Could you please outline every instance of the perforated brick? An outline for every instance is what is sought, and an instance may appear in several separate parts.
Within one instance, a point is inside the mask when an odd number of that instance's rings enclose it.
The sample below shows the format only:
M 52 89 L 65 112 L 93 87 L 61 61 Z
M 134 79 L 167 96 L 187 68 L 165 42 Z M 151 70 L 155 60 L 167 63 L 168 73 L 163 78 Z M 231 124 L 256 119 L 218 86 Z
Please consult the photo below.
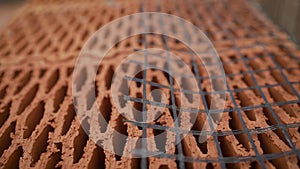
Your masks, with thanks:
M 299 168 L 300 128 L 300 80 L 299 75 L 300 51 L 298 46 L 289 40 L 288 36 L 245 0 L 201 1 L 168 0 L 162 1 L 131 1 L 109 0 L 90 1 L 76 0 L 72 1 L 30 0 L 11 21 L 0 30 L 0 168 L 157 168 Z M 228 87 L 225 109 L 215 114 L 223 114 L 214 133 L 203 143 L 198 142 L 207 112 L 204 102 L 210 107 L 211 93 L 211 83 L 200 59 L 192 60 L 188 47 L 170 37 L 165 40 L 159 35 L 147 35 L 147 47 L 144 41 L 145 36 L 133 36 L 117 44 L 109 53 L 98 68 L 95 85 L 96 103 L 90 102 L 88 96 L 78 108 L 91 114 L 90 107 L 97 103 L 108 125 L 102 123 L 97 119 L 87 118 L 80 122 L 88 127 L 88 132 L 98 132 L 99 141 L 102 145 L 121 150 L 125 154 L 136 144 L 128 140 L 121 140 L 112 134 L 112 129 L 129 136 L 142 137 L 142 127 L 125 119 L 116 109 L 110 92 L 112 77 L 120 61 L 136 50 L 155 47 L 164 48 L 167 42 L 169 48 L 193 70 L 193 74 L 201 77 L 200 85 L 204 96 L 201 101 L 195 123 L 181 122 L 185 125 L 192 125 L 192 129 L 180 143 L 182 150 L 172 144 L 177 133 L 168 129 L 174 127 L 174 117 L 172 113 L 172 104 L 178 109 L 186 106 L 177 98 L 173 104 L 171 97 L 179 98 L 178 84 L 170 85 L 169 77 L 161 71 L 148 69 L 146 78 L 141 73 L 131 79 L 129 99 L 125 100 L 139 110 L 143 107 L 143 86 L 139 80 L 147 80 L 146 93 L 150 93 L 152 89 L 160 89 L 167 97 L 157 100 L 169 106 L 159 118 L 149 123 L 147 127 L 147 136 L 156 136 L 167 130 L 162 139 L 166 146 L 158 146 L 155 139 L 149 142 L 147 148 L 155 150 L 168 150 L 161 156 L 148 157 L 144 159 L 123 157 L 114 154 L 98 146 L 86 133 L 78 120 L 73 103 L 72 89 L 89 95 L 91 91 L 84 91 L 89 85 L 88 72 L 95 67 L 83 68 L 79 77 L 72 76 L 78 54 L 85 42 L 97 30 L 114 19 L 141 11 L 162 12 L 179 16 L 199 27 L 213 43 L 221 59 L 226 76 Z M 106 41 L 112 41 L 117 38 L 118 29 L 126 30 L 135 29 L 134 25 L 123 24 L 107 33 Z M 144 64 L 135 62 L 123 68 L 124 72 L 142 68 Z M 158 22 L 153 24 L 158 30 L 161 26 Z M 72 86 L 73 77 L 77 82 L 77 86 Z M 169 88 L 174 88 L 176 92 L 172 94 Z M 193 31 L 187 33 L 193 36 Z

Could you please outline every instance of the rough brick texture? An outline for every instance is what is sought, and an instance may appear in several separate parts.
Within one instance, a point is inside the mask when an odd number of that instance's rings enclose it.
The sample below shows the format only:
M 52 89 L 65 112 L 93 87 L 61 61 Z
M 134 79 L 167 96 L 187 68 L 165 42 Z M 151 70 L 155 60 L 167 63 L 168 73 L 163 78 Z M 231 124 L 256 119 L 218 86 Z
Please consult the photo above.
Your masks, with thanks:
M 199 113 L 191 130 L 181 142 L 184 158 L 178 158 L 178 148 L 172 145 L 176 133 L 168 130 L 164 136 L 165 145 L 169 146 L 165 157 L 148 157 L 146 165 L 150 168 L 179 168 L 181 162 L 187 168 L 221 168 L 225 166 L 229 168 L 299 168 L 300 126 L 300 67 L 300 51 L 296 45 L 290 41 L 287 35 L 244 0 L 200 1 L 171 0 L 137 1 L 106 0 L 94 1 L 75 0 L 71 2 L 64 0 L 33 0 L 28 2 L 10 22 L 0 30 L 0 157 L 0 168 L 138 168 L 142 166 L 142 159 L 121 157 L 104 150 L 89 138 L 77 119 L 72 96 L 72 87 L 81 93 L 87 84 L 88 69 L 82 71 L 82 75 L 78 79 L 78 86 L 72 86 L 72 76 L 77 56 L 82 46 L 91 35 L 102 26 L 111 21 L 125 15 L 140 12 L 143 7 L 145 11 L 155 11 L 178 15 L 199 27 L 212 41 L 222 61 L 231 95 L 227 94 L 226 108 L 213 136 L 203 143 L 198 143 L 199 134 L 206 119 L 206 113 Z M 137 49 L 144 49 L 143 36 L 134 36 L 117 44 L 103 61 L 99 68 L 96 80 L 96 101 L 104 117 L 112 128 L 128 136 L 142 137 L 142 128 L 130 122 L 124 122 L 124 118 L 117 112 L 110 93 L 111 79 L 115 70 L 122 59 Z M 202 79 L 201 84 L 204 92 L 210 92 L 210 82 L 200 60 L 195 60 L 196 64 L 193 64 L 187 48 L 178 41 L 168 38 L 167 42 L 170 48 L 175 53 L 190 66 L 191 70 L 196 66 Z M 100 129 L 99 140 L 106 145 L 123 149 L 124 154 L 134 144 L 128 140 L 118 141 L 111 133 L 111 128 L 100 123 L 94 123 L 88 127 L 90 133 L 95 128 Z M 156 126 L 174 127 L 174 118 L 170 109 L 166 109 L 158 119 L 149 123 L 147 130 L 148 137 L 162 133 Z M 169 78 L 163 72 L 149 69 L 145 78 L 147 81 L 169 86 Z M 131 81 L 129 96 L 133 98 L 142 98 L 143 85 L 138 82 Z M 165 43 L 159 35 L 147 35 L 148 47 L 163 47 Z M 179 102 L 171 103 L 169 88 L 160 88 L 167 97 L 159 100 L 169 105 L 175 104 L 179 108 L 185 106 Z M 117 31 L 107 32 L 107 41 L 117 38 Z M 167 147 L 156 146 L 155 139 L 148 144 L 149 149 L 163 149 Z M 141 109 L 141 102 L 127 101 L 132 103 L 137 109 Z M 139 69 L 142 65 L 132 63 L 127 67 Z M 147 93 L 158 88 L 147 84 Z M 92 124 L 92 119 L 87 118 L 80 123 Z M 87 99 L 83 108 L 87 110 L 91 103 Z M 208 103 L 212 96 L 208 94 L 204 98 Z M 111 142 L 104 141 L 107 135 L 112 137 Z M 142 79 L 144 75 L 138 74 L 136 79 Z M 199 110 L 206 108 L 200 103 Z M 125 29 L 122 24 L 119 29 Z

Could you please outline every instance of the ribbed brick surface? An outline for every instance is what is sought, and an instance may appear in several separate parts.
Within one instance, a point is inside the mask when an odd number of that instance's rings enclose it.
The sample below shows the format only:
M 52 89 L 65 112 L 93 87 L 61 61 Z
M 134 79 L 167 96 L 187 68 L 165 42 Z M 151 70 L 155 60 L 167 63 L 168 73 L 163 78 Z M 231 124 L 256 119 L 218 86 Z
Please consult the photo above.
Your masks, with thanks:
M 243 0 L 203 1 L 148 1 L 143 2 L 134 0 L 129 2 L 118 1 L 92 1 L 74 0 L 74 2 L 45 0 L 40 1 L 32 0 L 0 31 L 0 157 L 0 168 L 136 168 L 142 166 L 141 159 L 121 157 L 108 152 L 97 146 L 86 134 L 76 117 L 72 97 L 72 87 L 76 87 L 77 92 L 90 92 L 82 90 L 87 86 L 88 69 L 82 70 L 76 86 L 72 86 L 72 74 L 78 53 L 85 42 L 94 32 L 107 23 L 122 16 L 142 11 L 140 10 L 163 12 L 176 15 L 188 20 L 203 30 L 212 41 L 222 60 L 228 83 L 232 95 L 228 94 L 226 105 L 222 118 L 216 129 L 215 137 L 218 145 L 211 136 L 205 143 L 198 143 L 198 136 L 206 117 L 205 113 L 199 113 L 190 133 L 181 141 L 184 158 L 176 161 L 177 147 L 172 145 L 176 132 L 166 131 L 164 142 L 169 147 L 165 157 L 147 157 L 148 168 L 177 168 L 183 160 L 185 168 L 220 168 L 224 166 L 231 168 L 299 168 L 299 160 L 300 136 L 299 132 L 300 122 L 300 82 L 299 73 L 300 51 L 296 45 L 290 41 L 286 35 L 248 3 Z M 142 133 L 141 128 L 129 122 L 123 122 L 124 118 L 116 110 L 110 94 L 111 79 L 120 61 L 135 50 L 145 48 L 142 36 L 133 36 L 115 46 L 100 66 L 96 80 L 96 101 L 104 117 L 112 128 L 125 135 L 141 137 Z M 123 149 L 124 154 L 135 144 L 127 140 L 119 140 L 111 134 L 111 128 L 97 123 L 93 123 L 88 118 L 81 123 L 91 124 L 89 132 L 100 128 L 99 139 L 102 144 Z M 175 127 L 171 109 L 166 109 L 160 118 L 150 123 L 147 131 L 148 137 L 162 133 L 156 126 Z M 168 39 L 167 43 L 172 50 L 193 69 L 188 50 L 185 46 L 172 39 Z M 146 80 L 170 87 L 168 78 L 162 71 L 148 70 Z M 201 61 L 196 59 L 199 74 L 203 79 L 200 84 L 205 92 L 211 92 L 210 83 Z M 133 98 L 142 98 L 142 84 L 131 82 L 129 95 Z M 163 47 L 164 42 L 159 35 L 147 35 L 149 47 Z M 167 97 L 160 101 L 169 105 L 176 104 L 177 108 L 184 107 L 177 99 L 175 104 L 170 101 L 170 92 L 168 88 L 160 88 Z M 107 42 L 116 39 L 118 29 L 136 29 L 125 24 L 107 33 Z M 156 145 L 156 139 L 148 143 L 148 149 L 166 149 Z M 88 111 L 91 103 L 85 99 L 83 109 Z M 140 69 L 138 64 L 132 63 L 128 69 Z M 141 109 L 141 102 L 131 102 L 137 109 Z M 156 88 L 147 83 L 147 93 Z M 141 80 L 144 75 L 140 74 L 135 77 Z M 212 96 L 208 95 L 205 98 L 208 103 Z M 204 110 L 204 105 L 200 104 L 198 110 Z M 106 138 L 112 138 L 110 142 L 104 141 Z

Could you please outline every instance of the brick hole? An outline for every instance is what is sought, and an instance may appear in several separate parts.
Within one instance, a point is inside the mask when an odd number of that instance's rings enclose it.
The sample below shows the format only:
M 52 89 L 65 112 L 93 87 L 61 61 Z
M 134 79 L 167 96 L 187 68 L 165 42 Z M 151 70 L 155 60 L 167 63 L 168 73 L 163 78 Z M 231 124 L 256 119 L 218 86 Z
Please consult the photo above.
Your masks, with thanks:
M 178 155 L 178 149 L 176 145 L 175 148 L 175 153 L 173 154 Z M 177 168 L 179 165 L 177 159 L 176 162 Z
M 35 25 L 33 26 L 31 31 L 33 35 L 35 35 L 40 31 L 38 30 L 42 29 L 40 25 Z
M 131 168 L 140 168 L 141 164 L 141 158 L 133 158 L 130 160 L 132 160 L 131 164 Z
M 125 9 L 123 7 L 122 9 L 121 7 L 120 12 L 121 15 L 125 13 Z
M 57 166 L 60 161 L 62 161 L 61 156 L 62 155 L 61 150 L 58 152 L 53 153 L 51 156 L 50 155 L 48 162 L 47 160 L 46 168 L 59 168 L 62 166 Z
M 124 99 L 124 96 L 128 96 L 130 93 L 130 88 L 129 88 L 127 80 L 123 78 L 122 81 L 121 85 L 119 89 L 119 92 L 122 94 L 118 97 L 119 99 L 119 101 L 122 108 L 125 107 L 125 106 L 127 102 L 128 101 Z
M 127 102 L 128 101 L 124 99 L 124 95 L 120 95 L 122 96 L 118 96 L 118 99 L 120 103 L 121 108 L 124 108 Z
M 25 125 L 25 129 L 23 137 L 25 139 L 29 137 L 35 129 L 36 127 L 40 122 L 43 117 L 43 116 L 45 112 L 45 104 L 44 102 L 40 102 L 29 114 L 26 118 Z
M 270 108 L 264 107 L 263 110 L 264 115 L 267 117 L 267 121 L 266 119 L 267 124 L 271 126 L 273 125 L 277 125 L 277 123 L 274 117 L 269 109 Z M 279 138 L 283 141 L 284 141 L 286 145 L 289 145 L 288 142 L 285 137 L 281 129 L 278 129 L 274 130 L 274 131 Z M 281 119 L 280 120 L 282 123 Z
M 20 70 L 15 70 L 13 74 L 12 79 L 15 79 L 19 76 L 22 71 Z
M 91 109 L 93 106 L 96 100 L 95 90 L 96 90 L 95 86 L 91 86 L 91 88 L 88 92 L 86 96 L 86 110 L 91 110 Z
M 200 76 L 201 74 L 201 70 L 200 72 L 201 68 L 198 67 L 198 65 L 193 66 L 195 65 L 191 65 L 191 71 L 195 77 L 199 72 L 199 74 Z M 178 65 L 180 68 L 183 67 L 178 64 Z M 199 79 L 201 80 L 202 83 L 203 81 L 203 79 Z M 198 72 L 194 72 L 197 71 L 198 71 Z M 195 66 L 196 66 L 196 67 L 195 68 Z
M 137 65 L 136 68 L 136 72 L 138 72 L 135 76 L 135 78 L 142 79 L 143 79 L 143 72 L 144 72 L 141 65 Z M 136 84 L 139 89 L 142 85 L 142 83 L 137 81 L 135 81 Z
M 151 46 L 155 46 L 156 44 L 152 39 L 149 44 Z
M 77 22 L 76 20 L 77 23 L 75 24 L 74 25 L 74 30 L 75 32 L 79 32 L 81 27 L 82 27 L 82 23 L 78 23 L 78 20 Z
M 285 102 L 285 99 L 283 98 L 281 93 L 276 90 L 276 88 L 268 88 L 268 91 L 273 99 L 274 99 L 275 102 Z M 291 116 L 292 117 L 297 118 L 297 116 L 293 110 L 293 109 L 292 105 L 288 104 L 284 105 L 279 107 L 282 107 L 285 111 L 285 112 Z
M 205 101 L 204 99 L 205 103 L 206 101 L 207 107 L 209 110 L 211 106 L 211 94 L 205 94 L 204 97 Z M 207 89 L 205 88 L 203 88 L 203 92 L 207 92 Z
M 79 74 L 76 78 L 76 91 L 80 91 L 82 87 L 85 83 L 87 79 L 87 71 L 85 66 L 79 73 Z
M 192 169 L 193 167 L 193 163 L 191 162 L 185 162 L 185 165 L 187 169 Z
M 181 106 L 181 102 L 177 102 L 181 100 L 177 99 L 176 99 L 175 95 L 173 95 L 175 100 L 174 104 L 172 101 L 171 92 L 170 90 L 169 95 L 169 105 L 172 105 L 170 106 L 174 105 L 178 107 Z M 171 115 L 174 121 L 177 120 L 174 115 L 173 110 L 172 108 L 168 108 Z M 179 112 L 180 111 L 176 109 L 175 112 L 178 119 Z M 181 121 L 179 117 L 178 122 L 180 125 L 181 123 Z
M 119 89 L 120 93 L 123 94 L 122 97 L 124 96 L 128 96 L 130 92 L 130 88 L 129 88 L 127 80 L 124 78 L 123 77 L 121 85 Z M 125 102 L 125 103 L 128 101 L 125 100 L 123 101 L 122 102 L 126 101 Z
M 130 42 L 126 42 L 125 47 L 131 47 L 132 46 Z
M 149 61 L 149 63 L 148 63 L 151 71 L 154 72 L 159 70 L 153 67 L 157 67 L 157 62 L 155 61 Z
M 40 48 L 40 52 L 43 52 L 47 50 L 52 44 L 52 42 L 50 40 L 48 41 Z
M 6 43 L 3 41 L 0 45 L 0 51 L 1 51 L 5 48 L 7 47 L 7 43 Z
M 11 133 L 15 133 L 16 122 L 14 122 L 16 121 L 12 122 L 2 135 L 0 137 L 0 157 L 1 157 L 4 151 L 4 150 L 8 149 L 11 145 L 13 139 L 11 137 Z
M 120 41 L 120 36 L 117 35 L 114 40 L 114 42 L 117 42 L 114 47 L 117 48 L 118 48 L 121 42 Z
M 220 148 L 221 146 L 222 153 L 224 157 L 232 157 L 237 155 L 233 148 L 233 145 L 231 144 L 230 143 L 226 138 L 227 137 L 221 136 L 223 137 L 219 137 L 218 139 L 220 143 Z M 226 163 L 226 168 L 230 168 L 237 169 L 241 167 L 240 164 L 236 163 Z
M 14 42 L 15 45 L 17 45 L 22 42 L 25 38 L 25 37 L 24 33 L 20 33 L 20 34 L 16 39 Z
M 122 29 L 123 23 L 123 21 L 122 21 L 118 22 L 118 23 L 116 28 L 121 29 Z
M 101 133 L 102 133 L 106 132 L 108 123 L 109 123 L 111 117 L 112 111 L 112 105 L 109 97 L 104 97 L 102 101 L 101 100 L 100 110 L 101 114 L 105 121 L 102 121 L 100 117 L 100 116 L 99 114 L 98 121 L 100 124 L 100 129 Z
M 40 155 L 45 152 L 48 145 L 48 140 L 49 132 L 53 132 L 54 130 L 54 128 L 49 125 L 42 129 L 42 131 L 37 137 L 35 140 L 31 151 L 32 161 L 30 166 L 33 167 L 38 160 L 40 159 Z
M 53 106 L 54 108 L 54 112 L 57 112 L 61 106 L 62 103 L 64 99 L 67 94 L 67 92 L 68 86 L 62 86 L 61 88 L 57 90 L 55 94 Z
M 106 9 L 103 9 L 101 12 L 102 15 L 105 15 L 107 13 Z
M 206 169 L 213 169 L 214 168 L 212 163 L 208 163 L 206 166 Z
M 89 34 L 89 31 L 87 30 L 86 29 L 82 35 L 81 40 L 85 41 L 85 39 L 86 41 Z
M 236 93 L 238 101 L 239 99 L 240 101 L 241 108 L 242 107 L 255 106 L 249 101 L 251 100 L 245 92 L 241 91 Z M 256 117 L 255 112 L 254 110 L 247 110 L 249 111 L 244 111 L 249 120 L 254 121 L 256 121 Z M 235 86 L 234 85 L 234 89 L 236 89 L 239 87 Z
M 67 37 L 68 33 L 66 30 L 64 33 L 63 31 L 63 34 L 59 37 L 58 41 L 61 42 L 62 41 Z
M 31 48 L 29 51 L 28 49 L 27 55 L 32 55 L 33 54 L 33 50 Z
M 181 41 L 177 40 L 179 39 L 174 39 L 175 44 L 181 44 Z
M 119 115 L 116 121 L 116 126 L 114 128 L 118 133 L 118 134 L 114 134 L 113 139 L 113 146 L 114 152 L 123 152 L 126 144 L 126 138 L 124 137 L 118 137 L 118 135 L 119 134 L 122 134 L 122 136 L 128 136 L 127 129 L 127 123 L 126 125 L 123 121 L 123 116 Z M 116 154 L 115 153 L 115 157 L 116 161 L 120 161 L 121 160 L 121 156 Z
M 143 103 L 141 102 L 134 102 L 133 105 L 133 111 L 134 119 L 137 121 L 142 121 L 143 119 Z M 138 92 L 136 94 L 136 98 L 143 99 L 142 93 Z
M 126 33 L 127 31 L 127 36 L 130 36 L 132 33 L 132 28 L 130 27 L 129 26 L 127 30 Z
M 44 68 L 40 69 L 39 74 L 39 78 L 42 78 L 45 74 L 47 71 L 47 69 L 42 69 Z
M 110 29 L 106 29 L 105 33 L 104 34 L 104 38 L 107 39 L 110 35 Z
M 67 44 L 64 49 L 64 51 L 66 51 L 70 50 L 70 49 L 74 43 L 74 39 L 72 37 Z
M 106 46 L 108 45 L 105 44 L 101 45 L 100 49 L 103 50 L 104 50 L 108 47 Z
M 97 38 L 92 38 L 88 43 L 88 49 L 94 49 L 95 45 L 97 44 L 98 40 Z
M 176 83 L 174 79 L 167 71 L 168 69 L 169 71 L 168 67 L 169 69 L 168 64 L 169 63 L 165 63 L 163 69 L 164 70 L 166 71 L 163 71 L 163 73 L 167 81 L 170 83 L 169 79 L 170 81 L 170 77 L 171 78 L 173 82 L 173 85 Z
M 41 32 L 40 34 L 42 35 L 38 36 L 37 40 L 36 40 L 35 44 L 40 44 L 46 37 L 45 33 Z
M 67 112 L 66 110 L 66 115 L 64 117 L 64 121 L 61 134 L 64 135 L 68 132 L 72 123 L 72 122 L 74 119 L 76 115 L 75 109 L 73 104 L 70 104 L 68 107 Z
M 175 63 L 176 63 L 179 68 L 183 68 L 185 63 L 181 60 L 180 59 L 176 59 Z M 191 66 L 191 70 L 194 74 L 193 66 Z M 180 40 L 179 43 L 181 43 Z M 174 40 L 177 41 L 179 40 Z
M 102 26 L 103 24 L 100 20 L 97 25 L 96 23 L 96 29 L 100 29 Z
M 68 67 L 67 70 L 67 74 L 68 78 L 72 73 L 73 75 L 74 67 Z
M 84 153 L 84 148 L 86 145 L 89 138 L 86 132 L 84 132 L 89 130 L 89 125 L 87 123 L 87 119 L 84 119 L 79 129 L 79 134 L 75 137 L 73 147 L 74 147 L 73 158 L 73 162 L 74 164 L 79 162 L 79 161 L 82 157 Z M 86 127 L 88 127 L 84 129 L 82 126 Z
M 106 74 L 105 79 L 105 83 L 106 89 L 110 89 L 114 73 L 114 69 L 112 65 L 110 66 L 109 67 Z
M 109 16 L 109 21 L 108 19 L 109 22 L 114 20 L 114 14 L 113 14 Z
M 175 160 L 176 166 L 178 168 L 180 168 L 180 164 L 179 160 Z M 175 148 L 175 154 L 178 155 L 178 149 L 176 145 Z M 185 162 L 184 164 L 184 168 L 186 168 L 187 167 Z
M 62 29 L 62 25 L 58 23 L 57 24 L 57 25 L 54 30 L 53 33 L 56 34 Z
M 279 83 L 286 83 L 288 82 L 284 80 L 284 79 L 278 70 L 275 70 L 271 71 L 272 78 L 273 76 L 275 80 Z M 290 86 L 288 85 L 281 85 L 282 88 L 288 93 L 292 95 L 295 95 L 292 90 Z
M 95 98 L 98 98 L 99 94 L 99 90 L 100 92 L 99 88 L 100 90 L 98 83 L 96 79 L 94 82 L 94 90 L 95 94 L 94 92 L 95 96 L 94 94 Z M 93 88 L 93 87 L 92 86 L 92 88 Z
M 167 138 L 167 134 L 165 130 L 161 130 L 155 129 L 153 130 L 154 136 L 154 137 L 156 148 L 157 148 L 159 152 L 164 152 L 162 153 L 166 152 L 166 148 L 165 150 Z
M 129 64 L 127 63 L 125 63 L 121 65 L 121 68 L 124 73 L 126 73 L 128 70 Z
M 218 78 L 212 78 L 211 80 L 211 84 L 214 92 L 215 91 L 221 91 L 226 90 L 226 87 L 224 87 L 224 79 L 223 81 L 222 77 Z M 212 76 L 219 76 L 216 74 L 212 74 Z
M 68 15 L 68 19 L 67 23 L 71 25 L 75 25 L 76 23 L 76 21 L 77 17 L 73 16 L 72 15 L 70 11 L 67 11 L 64 13 L 67 17 Z
M 58 81 L 59 79 L 59 69 L 57 69 L 52 72 L 50 77 L 49 77 L 46 89 L 47 94 L 50 90 L 51 90 Z
M 57 53 L 59 52 L 59 51 L 58 47 L 54 47 L 52 50 L 52 51 L 49 52 Z
M 167 166 L 169 165 L 160 165 L 159 169 L 171 169 Z
M 230 129 L 235 130 L 243 130 L 243 127 L 241 122 L 238 116 L 238 113 L 236 112 L 230 112 L 229 115 L 230 116 L 229 125 Z M 239 143 L 243 145 L 244 148 L 248 151 L 250 151 L 250 144 L 248 139 L 246 133 L 241 133 L 243 134 L 234 134 L 235 138 L 239 141 Z
M 230 55 L 229 57 L 232 62 L 233 60 L 233 63 L 237 64 L 238 63 L 238 59 L 236 55 Z
M 31 102 L 32 102 L 36 95 L 38 90 L 39 86 L 40 85 L 36 84 L 23 96 L 27 96 L 25 97 L 24 97 L 20 103 L 19 107 L 17 111 L 17 115 L 20 115 Z
M 201 131 L 203 129 L 203 125 L 207 119 L 205 114 L 198 113 L 195 121 L 192 127 L 192 130 L 195 131 Z M 196 143 L 197 141 L 198 148 L 200 148 L 200 150 L 203 154 L 207 154 L 208 153 L 207 142 L 207 141 L 200 143 L 199 141 L 199 137 L 204 137 L 202 136 L 193 135 L 195 139 Z
M 21 47 L 20 46 L 18 50 L 17 48 L 16 54 L 19 54 L 26 49 L 29 45 L 28 41 L 27 43 L 26 41 Z
M 159 102 L 161 102 L 162 94 L 162 90 L 159 95 L 157 92 L 157 94 L 153 94 L 152 92 L 152 98 L 153 96 L 154 101 Z M 157 77 L 158 76 L 153 76 L 151 81 L 155 83 L 159 84 Z M 151 88 L 151 91 L 155 90 L 159 90 L 160 88 L 156 86 L 152 85 L 151 84 L 150 90 Z
M 4 123 L 5 123 L 8 118 L 10 113 L 9 113 L 11 108 L 12 102 L 13 101 L 9 101 L 9 103 L 5 105 L 5 106 L 4 108 L 0 110 L 0 129 Z
M 8 51 L 4 53 L 5 58 L 6 57 L 10 55 L 11 53 L 11 51 Z
M 207 141 L 200 143 L 199 141 L 199 137 L 201 137 L 200 135 L 198 138 L 194 135 L 193 135 L 196 141 L 198 147 L 203 154 L 207 154 L 208 152 Z
M 31 77 L 32 77 L 32 71 L 28 71 L 19 82 L 19 84 L 17 88 L 14 93 L 15 94 L 19 93 L 29 82 Z
M 260 134 L 258 135 L 258 139 L 260 142 L 260 146 L 262 149 L 264 154 L 267 154 L 280 153 L 281 151 L 273 142 L 266 134 Z M 288 168 L 286 159 L 283 156 L 282 158 L 277 158 L 269 161 L 277 168 Z
M 260 169 L 261 168 L 258 162 L 256 161 L 254 161 L 250 163 L 250 169 Z
M 181 80 L 181 84 L 182 84 L 181 88 L 184 90 L 191 91 L 193 91 L 193 89 L 190 83 L 191 82 L 186 82 L 182 76 Z M 185 92 L 184 94 L 186 98 L 187 98 L 189 103 L 193 103 L 193 94 L 190 94 Z
M 141 46 L 143 45 L 144 41 L 144 35 L 138 35 L 138 45 Z
M 23 150 L 21 146 L 19 147 L 13 152 L 11 156 L 9 156 L 7 162 L 4 166 L 3 168 L 6 169 L 18 168 L 20 167 L 19 164 L 20 158 L 21 158 L 23 154 Z
M 0 91 L 0 100 L 4 99 L 6 95 L 7 91 L 8 85 L 5 85 Z
M 249 60 L 248 62 L 248 66 L 249 64 L 252 69 L 252 70 L 256 71 L 254 70 L 261 70 L 262 68 L 257 61 L 258 60 Z M 265 78 L 264 74 L 260 73 L 257 73 L 257 75 L 261 76 L 259 77 Z
M 242 81 L 246 83 L 245 84 L 250 87 L 250 86 L 254 87 L 252 86 L 256 86 L 251 76 L 249 75 L 244 75 L 246 76 L 242 77 Z M 252 90 L 255 94 L 257 97 L 262 98 L 258 89 L 253 89 L 255 90 Z M 238 89 L 238 86 L 234 86 L 234 88 Z
M 175 105 L 179 108 L 183 107 L 182 106 L 181 101 L 181 95 L 179 93 L 175 93 L 174 95 L 175 101 Z M 178 114 L 179 114 L 179 113 L 178 112 Z
M 280 67 L 284 68 L 287 67 L 287 63 L 284 58 L 284 57 L 281 56 L 281 55 L 273 53 L 274 52 L 269 52 L 269 55 L 272 57 L 274 57 L 276 63 L 277 62 L 278 63 Z M 290 57 L 290 55 L 287 51 L 283 50 L 282 50 L 286 56 L 287 55 L 289 55 L 285 57 Z
M 88 168 L 91 169 L 100 169 L 105 168 L 105 157 L 106 159 L 104 152 L 104 151 L 100 146 L 96 145 L 96 147 L 93 152 L 92 155 L 91 159 L 88 164 Z

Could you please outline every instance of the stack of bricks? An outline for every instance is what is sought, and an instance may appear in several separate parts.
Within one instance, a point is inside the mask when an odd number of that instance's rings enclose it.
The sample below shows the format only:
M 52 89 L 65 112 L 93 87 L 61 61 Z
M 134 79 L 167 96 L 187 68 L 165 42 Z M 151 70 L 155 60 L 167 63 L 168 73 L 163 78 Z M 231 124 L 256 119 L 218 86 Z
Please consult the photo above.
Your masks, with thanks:
M 0 168 L 157 168 L 295 168 L 299 168 L 300 130 L 300 51 L 287 35 L 254 8 L 246 0 L 203 0 L 199 1 L 189 0 L 142 1 L 100 0 L 91 1 L 75 0 L 71 1 L 61 0 L 31 0 L 0 31 Z M 96 144 L 105 144 L 105 138 L 111 138 L 111 148 L 125 153 L 132 144 L 127 140 L 119 140 L 110 133 L 112 129 L 131 137 L 142 137 L 141 126 L 126 120 L 117 110 L 110 92 L 113 75 L 120 61 L 138 49 L 153 48 L 164 48 L 165 41 L 158 35 L 147 35 L 148 46 L 144 45 L 143 36 L 133 36 L 114 46 L 98 68 L 95 85 L 96 103 L 85 100 L 87 111 L 90 104 L 97 104 L 108 125 L 99 123 L 92 127 L 90 118 L 79 121 L 76 115 L 72 93 L 75 87 L 77 92 L 84 91 L 87 85 L 88 70 L 82 70 L 81 77 L 72 77 L 77 57 L 84 44 L 93 33 L 106 24 L 118 18 L 141 11 L 162 12 L 182 17 L 200 28 L 212 42 L 222 61 L 229 90 L 224 110 L 218 113 L 223 114 L 212 136 L 202 143 L 198 142 L 199 133 L 206 118 L 205 112 L 199 112 L 190 132 L 180 141 L 181 149 L 170 143 L 174 141 L 174 131 L 166 131 L 163 140 L 166 146 L 157 146 L 154 139 L 151 146 L 166 152 L 160 156 L 145 157 L 144 159 L 117 155 Z M 146 77 L 139 73 L 130 84 L 129 98 L 138 98 L 126 101 L 138 109 L 144 104 L 140 101 L 145 86 L 147 93 L 154 89 L 161 89 L 167 97 L 159 100 L 167 105 L 176 105 L 177 109 L 185 106 L 177 100 L 172 104 L 169 77 L 161 71 L 148 69 Z M 167 38 L 168 46 L 192 69 L 196 66 L 202 79 L 200 84 L 205 92 L 209 93 L 210 89 L 208 79 L 201 60 L 192 61 L 187 48 L 176 40 Z M 174 117 L 167 107 L 159 118 L 149 123 L 146 136 L 158 136 L 165 129 L 174 127 Z M 97 127 L 99 131 L 99 142 L 95 143 L 88 135 Z M 116 39 L 118 31 L 107 32 L 107 41 Z M 134 68 L 139 69 L 142 65 L 132 63 L 125 71 Z M 152 82 L 141 86 L 140 79 Z M 152 86 L 153 82 L 167 87 L 163 88 Z M 78 79 L 78 85 L 72 86 L 73 78 Z M 212 97 L 205 93 L 205 99 L 208 103 Z M 201 102 L 198 109 L 205 109 Z M 89 126 L 84 128 L 80 124 L 84 123 Z M 127 29 L 122 24 L 119 29 Z

